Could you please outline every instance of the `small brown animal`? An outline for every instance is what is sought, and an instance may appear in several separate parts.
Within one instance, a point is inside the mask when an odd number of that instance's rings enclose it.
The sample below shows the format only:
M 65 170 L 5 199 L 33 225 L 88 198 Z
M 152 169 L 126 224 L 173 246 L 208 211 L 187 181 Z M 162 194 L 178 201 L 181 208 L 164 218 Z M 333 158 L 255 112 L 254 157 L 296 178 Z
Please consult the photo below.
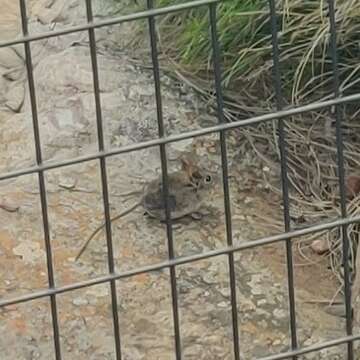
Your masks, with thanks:
M 171 219 L 178 219 L 190 214 L 195 219 L 199 218 L 198 210 L 202 204 L 206 194 L 209 190 L 213 180 L 211 175 L 205 172 L 195 164 L 189 155 L 180 158 L 182 166 L 181 170 L 168 174 L 168 205 L 171 212 Z M 109 220 L 112 222 L 130 213 L 141 205 L 150 217 L 164 221 L 166 220 L 165 211 L 165 205 L 163 195 L 162 176 L 151 181 L 144 187 L 140 201 L 116 216 Z M 74 260 L 78 260 L 96 234 L 100 232 L 105 226 L 105 222 L 94 231 L 82 246 L 78 254 Z

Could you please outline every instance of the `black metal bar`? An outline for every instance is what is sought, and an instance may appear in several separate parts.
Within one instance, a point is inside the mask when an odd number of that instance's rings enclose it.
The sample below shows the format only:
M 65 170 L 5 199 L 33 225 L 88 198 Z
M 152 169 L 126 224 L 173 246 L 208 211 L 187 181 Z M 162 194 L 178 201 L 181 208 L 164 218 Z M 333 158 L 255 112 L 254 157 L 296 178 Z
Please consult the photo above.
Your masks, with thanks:
M 197 0 L 186 3 L 169 6 L 151 10 L 138 12 L 133 14 L 125 15 L 106 20 L 93 22 L 82 25 L 72 26 L 64 29 L 51 31 L 32 35 L 27 35 L 17 39 L 4 41 L 0 42 L 0 48 L 33 41 L 41 40 L 77 32 L 86 31 L 92 28 L 94 29 L 109 26 L 115 25 L 136 20 L 145 19 L 151 16 L 165 15 L 170 13 L 177 12 L 206 5 L 218 2 L 221 0 Z
M 0 181 L 9 179 L 38 172 L 72 165 L 88 161 L 92 161 L 104 157 L 108 157 L 143 149 L 165 144 L 202 136 L 225 130 L 231 130 L 236 128 L 240 128 L 290 116 L 298 115 L 309 111 L 313 111 L 338 104 L 360 101 L 360 94 L 355 94 L 340 98 L 306 105 L 281 111 L 254 117 L 247 119 L 226 123 L 169 136 L 164 136 L 163 138 L 146 141 L 124 146 L 117 149 L 100 151 L 94 154 L 86 155 L 67 160 L 55 162 L 48 162 L 22 170 L 10 172 L 0 176 Z
M 323 223 L 306 228 L 292 231 L 275 235 L 269 236 L 256 240 L 247 241 L 239 245 L 228 246 L 223 248 L 204 253 L 181 257 L 151 265 L 135 268 L 135 269 L 103 276 L 64 286 L 52 289 L 38 291 L 33 293 L 24 295 L 11 299 L 0 300 L 0 308 L 6 306 L 24 302 L 41 298 L 54 294 L 58 294 L 94 285 L 101 284 L 114 279 L 117 280 L 153 271 L 157 271 L 178 265 L 182 265 L 222 255 L 226 255 L 232 252 L 237 252 L 262 246 L 268 245 L 279 242 L 313 233 L 331 229 L 346 224 L 360 223 L 360 216 L 350 218 L 340 219 L 327 223 Z
M 300 349 L 295 350 L 283 353 L 277 354 L 272 355 L 258 359 L 256 360 L 283 360 L 313 352 L 323 350 L 321 349 L 329 348 L 347 343 L 351 343 L 354 341 L 360 340 L 360 334 L 358 335 L 348 336 L 333 340 L 321 342 L 322 343 L 312 345 L 308 347 L 304 347 Z
M 209 14 L 211 34 L 215 82 L 215 86 L 217 105 L 217 113 L 219 124 L 225 123 L 224 112 L 223 113 L 224 106 L 222 90 L 222 79 L 220 61 L 220 50 L 217 32 L 217 16 L 216 14 L 217 4 L 209 4 Z M 220 137 L 221 157 L 224 202 L 226 229 L 226 236 L 228 247 L 233 245 L 232 223 L 230 199 L 228 166 L 226 140 L 226 134 L 224 130 L 219 132 Z M 236 280 L 234 258 L 234 253 L 230 252 L 228 255 L 230 287 L 230 294 L 232 310 L 233 343 L 235 360 L 240 360 L 239 335 L 239 331 L 237 307 L 236 286 Z
M 285 232 L 291 231 L 289 188 L 287 170 L 287 160 L 286 137 L 285 128 L 283 119 L 278 119 L 278 137 L 280 153 L 281 169 L 282 196 L 283 200 L 283 211 Z M 273 73 L 275 93 L 276 105 L 278 111 L 282 110 L 283 106 L 283 100 L 281 86 L 281 79 L 280 60 L 278 39 L 277 16 L 275 0 L 269 0 L 273 55 Z M 287 273 L 288 277 L 288 286 L 289 306 L 290 322 L 291 344 L 292 349 L 294 350 L 298 348 L 297 339 L 295 301 L 294 277 L 293 268 L 293 263 L 292 244 L 291 239 L 287 239 L 285 244 L 286 244 Z M 298 359 L 294 355 L 293 360 Z
M 99 79 L 97 59 L 96 48 L 95 28 L 89 28 L 89 41 L 93 78 L 96 116 L 98 143 L 99 151 L 104 151 L 105 146 L 104 143 L 103 124 L 102 115 L 100 93 Z M 115 267 L 113 251 L 113 246 L 111 225 L 108 186 L 106 166 L 106 158 L 103 157 L 99 159 L 100 163 L 101 178 L 103 201 L 105 220 L 105 225 L 107 245 L 108 261 L 108 267 L 110 275 L 115 273 Z M 110 281 L 110 288 L 112 308 L 113 322 L 115 343 L 116 357 L 117 360 L 122 360 L 121 351 L 120 334 L 118 310 L 116 283 L 114 279 Z M 93 20 L 93 16 L 91 0 L 85 0 L 86 2 L 87 20 L 90 24 Z
M 42 163 L 42 156 L 39 123 L 37 109 L 36 95 L 34 78 L 33 74 L 32 59 L 30 43 L 24 43 L 26 67 L 27 71 L 29 92 L 32 116 L 33 130 L 36 155 L 36 162 L 39 167 Z M 45 176 L 43 171 L 38 171 L 38 178 L 43 225 L 47 264 L 48 284 L 50 290 L 55 288 L 54 270 L 51 244 L 47 202 Z M 56 360 L 61 360 L 61 354 L 60 335 L 57 311 L 56 293 L 55 294 L 50 295 L 50 303 L 53 331 L 53 335 L 55 355 Z M 25 0 L 20 0 L 19 4 L 20 6 L 22 30 L 24 36 L 28 35 L 27 12 Z
M 153 72 L 155 87 L 156 106 L 157 112 L 158 132 L 159 138 L 163 138 L 165 134 L 162 105 L 161 89 L 159 63 L 158 58 L 157 41 L 155 19 L 154 15 L 148 18 L 152 62 L 153 66 Z M 173 235 L 170 207 L 169 206 L 169 189 L 167 163 L 166 144 L 159 144 L 160 152 L 162 175 L 162 184 L 165 207 L 166 227 L 168 250 L 168 257 L 170 261 L 175 258 Z M 177 289 L 176 271 L 175 266 L 169 266 L 172 302 L 172 306 L 174 330 L 175 352 L 177 360 L 181 360 L 181 345 L 180 326 Z M 153 9 L 154 5 L 153 0 L 147 0 L 147 5 L 148 9 Z
M 345 182 L 344 151 L 341 126 L 342 120 L 341 109 L 339 105 L 335 105 L 335 116 L 336 136 L 337 158 L 338 175 L 340 195 L 340 208 L 342 217 L 346 219 L 347 213 L 346 201 Z M 350 275 L 350 271 L 348 258 L 349 254 L 349 240 L 347 230 L 347 226 L 344 224 L 341 228 L 342 240 L 342 246 L 344 270 L 345 292 L 346 325 L 347 335 L 352 335 L 352 311 L 351 296 Z M 328 0 L 329 10 L 330 32 L 330 48 L 333 70 L 333 75 L 334 97 L 336 98 L 340 96 L 339 85 L 339 75 L 337 53 L 337 40 L 336 33 L 335 10 L 334 0 Z M 348 360 L 354 360 L 354 353 L 353 344 L 350 340 L 347 345 Z

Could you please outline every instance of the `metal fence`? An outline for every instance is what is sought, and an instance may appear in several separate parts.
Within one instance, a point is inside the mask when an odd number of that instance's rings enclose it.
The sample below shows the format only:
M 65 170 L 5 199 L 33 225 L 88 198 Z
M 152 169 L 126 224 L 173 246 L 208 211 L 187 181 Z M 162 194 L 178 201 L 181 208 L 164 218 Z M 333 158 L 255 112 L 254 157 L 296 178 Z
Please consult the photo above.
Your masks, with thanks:
M 344 177 L 343 146 L 341 130 L 341 104 L 360 101 L 360 94 L 344 97 L 340 96 L 336 41 L 335 0 L 328 0 L 328 14 L 330 21 L 330 45 L 333 68 L 334 99 L 292 108 L 283 109 L 281 75 L 279 56 L 276 7 L 275 0 L 269 0 L 273 52 L 274 88 L 276 99 L 277 111 L 243 120 L 226 123 L 224 118 L 221 82 L 220 52 L 217 34 L 216 23 L 218 0 L 199 0 L 161 8 L 154 8 L 153 0 L 147 0 L 148 10 L 101 21 L 94 21 L 91 0 L 86 0 L 87 24 L 39 34 L 29 34 L 27 22 L 26 0 L 19 0 L 20 4 L 23 36 L 13 40 L 0 42 L 0 48 L 17 44 L 24 44 L 33 123 L 33 128 L 36 153 L 36 166 L 0 175 L 0 180 L 10 179 L 27 174 L 38 174 L 48 273 L 48 289 L 34 292 L 13 298 L 0 301 L 0 308 L 10 305 L 48 297 L 50 298 L 54 342 L 56 359 L 62 360 L 57 309 L 57 295 L 63 293 L 97 284 L 110 283 L 116 360 L 122 359 L 116 288 L 116 281 L 139 274 L 162 269 L 169 269 L 170 274 L 176 360 L 182 359 L 181 336 L 178 308 L 178 298 L 176 278 L 176 266 L 222 255 L 228 255 L 232 313 L 233 345 L 234 359 L 239 360 L 241 343 L 239 336 L 234 259 L 234 253 L 242 250 L 278 242 L 285 242 L 286 246 L 290 317 L 291 351 L 264 357 L 258 360 L 296 359 L 300 355 L 347 343 L 347 360 L 354 359 L 353 342 L 360 339 L 360 335 L 353 335 L 352 328 L 350 272 L 348 262 L 344 261 L 345 296 L 346 312 L 346 336 L 307 347 L 298 347 L 295 305 L 292 251 L 292 238 L 337 227 L 341 228 L 343 236 L 343 253 L 345 258 L 349 250 L 349 242 L 346 229 L 348 224 L 360 221 L 360 217 L 347 218 Z M 32 62 L 31 42 L 81 31 L 88 31 L 92 66 L 96 110 L 98 149 L 96 153 L 57 162 L 43 162 L 42 154 Z M 105 150 L 96 48 L 95 29 L 141 19 L 148 19 L 156 98 L 158 131 L 158 139 L 138 143 L 121 147 L 114 150 Z M 196 7 L 207 7 L 209 12 L 217 105 L 218 125 L 169 136 L 165 136 L 162 108 L 159 67 L 156 36 L 156 16 L 176 12 Z M 55 285 L 52 249 L 50 237 L 46 192 L 45 172 L 50 169 L 63 167 L 96 159 L 100 162 L 103 201 L 106 224 L 108 275 L 103 276 L 59 287 Z M 160 147 L 164 193 L 166 206 L 168 250 L 168 260 L 163 262 L 122 272 L 115 272 L 110 217 L 106 162 L 108 157 L 155 146 Z M 171 216 L 167 200 L 168 184 L 166 144 L 212 133 L 219 133 L 220 138 L 227 242 L 227 247 L 200 254 L 175 258 L 173 242 Z M 226 148 L 226 131 L 277 119 L 278 123 L 279 146 L 281 155 L 282 187 L 284 210 L 284 232 L 238 245 L 233 245 Z M 319 224 L 298 230 L 291 230 L 289 208 L 289 196 L 287 171 L 286 136 L 283 119 L 290 116 L 331 106 L 335 106 L 336 136 L 341 207 L 341 217 L 334 221 Z

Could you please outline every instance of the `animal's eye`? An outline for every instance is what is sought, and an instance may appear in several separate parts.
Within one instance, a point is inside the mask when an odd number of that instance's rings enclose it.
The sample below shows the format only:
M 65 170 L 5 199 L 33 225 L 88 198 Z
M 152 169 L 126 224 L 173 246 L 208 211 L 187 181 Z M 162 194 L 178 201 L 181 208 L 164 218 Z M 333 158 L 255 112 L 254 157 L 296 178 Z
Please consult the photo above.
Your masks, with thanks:
M 193 173 L 191 174 L 193 178 L 197 179 L 201 179 L 202 177 L 201 173 L 198 171 L 193 171 L 195 172 L 191 172 Z
M 208 183 L 210 183 L 212 180 L 211 176 L 209 175 L 208 174 L 205 178 L 205 182 Z

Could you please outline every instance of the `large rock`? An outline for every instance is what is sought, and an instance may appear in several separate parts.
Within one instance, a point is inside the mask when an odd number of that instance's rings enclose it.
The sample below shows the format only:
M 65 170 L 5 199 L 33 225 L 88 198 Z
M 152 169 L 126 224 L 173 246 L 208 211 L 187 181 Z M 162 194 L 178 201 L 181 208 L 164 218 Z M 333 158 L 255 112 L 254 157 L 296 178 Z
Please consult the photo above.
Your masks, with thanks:
M 22 54 L 17 51 L 15 47 L 6 47 L 4 48 L 0 48 L 0 66 L 1 66 L 8 69 L 13 68 L 19 67 L 24 65 L 24 59 L 22 56 Z
M 38 116 L 40 123 L 44 158 L 48 160 L 60 157 L 76 156 L 89 151 L 89 147 L 95 150 L 97 143 L 96 118 L 91 61 L 88 46 L 72 46 L 66 50 L 47 56 L 36 65 L 34 73 L 36 89 Z M 117 58 L 98 54 L 98 58 L 102 113 L 106 146 L 110 148 L 156 138 L 158 131 L 155 100 L 153 83 L 149 79 L 149 74 L 137 72 L 133 66 L 128 64 L 125 57 Z M 164 105 L 164 116 L 166 128 L 169 133 L 183 131 L 196 126 L 194 122 L 194 116 L 191 111 L 180 106 L 181 102 L 174 96 L 168 96 Z M 28 94 L 25 99 L 24 114 L 27 118 L 26 122 L 30 125 L 31 108 Z M 191 146 L 191 141 L 187 141 L 185 146 Z M 148 167 L 155 167 L 151 162 Z M 176 144 L 174 149 L 180 145 Z
M 6 101 L 5 105 L 10 109 L 15 112 L 19 112 L 24 102 L 25 92 L 25 85 L 23 81 L 13 83 L 10 85 L 6 95 Z
M 20 24 L 19 17 L 20 15 L 19 2 L 11 0 L 1 0 L 1 8 L 5 10 L 0 12 L 0 29 L 1 39 L 3 41 L 12 39 L 19 32 L 20 28 Z

